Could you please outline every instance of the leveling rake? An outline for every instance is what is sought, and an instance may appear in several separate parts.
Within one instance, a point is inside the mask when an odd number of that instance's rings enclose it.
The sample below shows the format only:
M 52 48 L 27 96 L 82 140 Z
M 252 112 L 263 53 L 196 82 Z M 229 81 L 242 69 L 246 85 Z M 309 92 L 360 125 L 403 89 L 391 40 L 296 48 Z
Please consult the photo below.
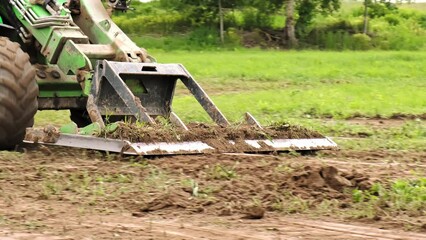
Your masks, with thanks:
M 167 116 L 172 124 L 189 132 L 188 128 L 184 123 L 171 109 L 175 86 L 178 79 L 182 82 L 217 125 L 227 127 L 230 123 L 200 86 L 182 65 L 178 64 L 134 63 L 111 62 L 105 60 L 98 63 L 96 74 L 92 86 L 93 90 L 87 104 L 90 118 L 95 120 L 95 124 L 88 127 L 89 131 L 71 131 L 72 133 L 60 133 L 54 138 L 48 136 L 53 134 L 48 131 L 42 131 L 47 136 L 39 137 L 35 140 L 28 136 L 25 143 L 35 143 L 69 147 L 90 149 L 111 152 L 121 153 L 127 155 L 163 155 L 211 153 L 224 151 L 206 142 L 200 141 L 165 142 L 130 142 L 126 140 L 105 138 L 97 136 L 90 136 L 93 132 L 98 132 L 106 126 L 102 117 L 114 109 L 113 115 L 126 116 L 133 116 L 136 120 L 152 124 L 157 124 L 152 116 Z M 246 139 L 238 143 L 233 140 L 226 141 L 230 145 L 248 146 L 246 150 L 238 148 L 240 152 L 259 153 L 286 151 L 311 151 L 337 148 L 337 146 L 330 138 L 322 138 L 294 139 Z M 137 98 L 126 85 L 129 79 L 138 81 L 145 89 Z M 245 114 L 246 123 L 254 128 L 262 129 L 262 125 L 249 113 Z

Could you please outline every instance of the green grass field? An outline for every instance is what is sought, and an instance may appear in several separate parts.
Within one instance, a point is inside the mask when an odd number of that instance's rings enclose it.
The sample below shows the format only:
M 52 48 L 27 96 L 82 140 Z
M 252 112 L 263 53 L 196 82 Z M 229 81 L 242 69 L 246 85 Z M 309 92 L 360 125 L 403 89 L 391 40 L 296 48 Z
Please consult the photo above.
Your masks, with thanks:
M 246 111 L 254 112 L 262 121 L 304 117 L 312 118 L 321 117 L 346 118 L 356 115 L 372 117 L 378 115 L 386 117 L 399 113 L 408 114 L 422 114 L 426 112 L 426 99 L 425 95 L 426 85 L 426 52 L 325 52 L 307 51 L 297 52 L 250 50 L 243 51 L 213 52 L 154 52 L 159 62 L 182 62 L 207 91 L 223 111 L 233 120 L 237 120 Z M 191 97 L 179 95 L 176 99 L 174 108 L 184 118 L 190 120 L 205 120 Z

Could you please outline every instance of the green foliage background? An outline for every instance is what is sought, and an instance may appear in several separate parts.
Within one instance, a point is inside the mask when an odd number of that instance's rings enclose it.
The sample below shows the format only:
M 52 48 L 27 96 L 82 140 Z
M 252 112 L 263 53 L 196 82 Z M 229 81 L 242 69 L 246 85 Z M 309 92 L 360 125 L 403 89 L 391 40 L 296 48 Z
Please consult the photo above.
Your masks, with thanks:
M 133 3 L 136 10 L 125 13 L 118 12 L 114 14 L 114 21 L 127 33 L 131 35 L 142 46 L 149 49 L 180 50 L 194 50 L 225 48 L 232 49 L 246 46 L 268 48 L 283 47 L 278 44 L 272 44 L 270 39 L 279 38 L 283 30 L 285 21 L 283 1 L 274 0 L 266 1 L 250 1 L 250 4 L 242 0 L 224 1 L 225 44 L 221 44 L 219 38 L 217 1 L 187 0 L 183 1 L 169 0 L 159 0 L 148 3 Z M 372 4 L 369 9 L 369 23 L 368 34 L 363 33 L 364 10 L 361 2 L 344 3 L 340 9 L 339 1 L 329 1 L 327 6 L 319 7 L 323 3 L 328 1 L 318 1 L 314 6 L 311 1 L 297 1 L 296 9 L 300 13 L 297 17 L 296 29 L 300 44 L 298 48 L 309 49 L 346 50 L 368 50 L 372 49 L 389 50 L 424 50 L 426 45 L 426 3 L 396 5 L 385 3 Z

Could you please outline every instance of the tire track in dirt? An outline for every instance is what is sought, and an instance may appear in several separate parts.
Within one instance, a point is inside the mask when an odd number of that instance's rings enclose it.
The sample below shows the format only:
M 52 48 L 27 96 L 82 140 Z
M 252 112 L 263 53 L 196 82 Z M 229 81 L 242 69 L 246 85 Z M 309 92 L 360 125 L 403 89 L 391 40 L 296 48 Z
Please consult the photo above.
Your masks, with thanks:
M 169 237 L 182 237 L 185 239 L 240 239 L 265 240 L 270 238 L 262 236 L 257 236 L 252 233 L 240 232 L 238 234 L 236 230 L 228 231 L 230 230 L 207 228 L 209 227 L 198 227 L 186 224 L 182 224 L 171 222 L 153 221 L 148 223 L 150 226 L 149 232 L 154 235 L 161 236 L 170 239 Z M 146 227 L 146 226 L 135 224 L 130 224 L 128 223 L 124 224 L 120 223 L 119 225 L 127 228 L 140 229 Z M 117 226 L 117 223 L 112 223 L 110 222 L 106 223 L 102 223 L 103 226 L 113 227 Z
M 144 225 L 140 224 L 106 223 L 99 223 L 103 226 L 95 223 L 79 225 L 88 231 L 96 229 L 97 232 L 101 231 L 112 232 L 111 228 L 116 229 L 123 228 L 132 230 L 130 231 L 121 230 L 119 234 L 110 234 L 110 237 L 102 236 L 102 239 L 250 239 L 254 240 L 275 239 L 328 239 L 346 239 L 348 240 L 357 239 L 395 240 L 400 239 L 413 240 L 426 239 L 426 235 L 422 234 L 406 233 L 384 230 L 373 228 L 327 222 L 305 222 L 289 221 L 282 222 L 285 227 L 281 227 L 269 228 L 278 233 L 273 234 L 266 232 L 249 233 L 247 230 L 235 230 L 232 231 L 207 227 L 200 227 L 160 222 L 151 222 Z M 84 239 L 84 233 L 77 234 L 76 236 L 65 237 L 41 234 L 12 232 L 10 231 L 0 230 L 0 240 L 38 240 L 55 240 Z M 240 233 L 235 233 L 236 231 L 240 231 Z
M 23 230 L 0 230 L 0 240 L 16 240 L 39 239 L 54 240 L 77 239 L 199 239 L 248 239 L 255 240 L 278 239 L 317 239 L 322 240 L 345 239 L 351 240 L 360 239 L 395 240 L 400 239 L 413 240 L 426 239 L 426 234 L 407 232 L 395 230 L 385 230 L 374 227 L 357 224 L 339 223 L 331 221 L 322 221 L 283 217 L 272 217 L 256 221 L 233 218 L 203 217 L 198 219 L 193 216 L 182 217 L 171 219 L 136 218 L 121 215 L 109 215 L 105 216 L 94 216 L 83 219 L 76 218 L 66 219 L 55 218 L 44 222 L 50 230 L 39 233 L 24 232 Z M 56 236 L 55 232 L 60 228 L 67 228 L 66 236 Z
M 402 239 L 411 240 L 426 239 L 426 234 L 421 234 L 390 230 L 385 230 L 377 228 L 364 226 L 355 225 L 339 223 L 325 221 L 305 220 L 301 220 L 294 219 L 290 220 L 281 220 L 280 222 L 296 225 L 306 228 L 312 229 L 313 232 L 315 229 L 332 232 L 335 234 L 336 239 L 340 239 L 345 238 L 351 236 L 357 237 L 356 239 L 360 239 L 358 237 L 362 237 L 364 239 L 376 239 L 391 240 Z
M 231 225 L 236 224 L 231 230 L 221 227 L 215 226 L 211 224 L 216 219 L 209 219 L 209 223 L 205 224 L 201 221 L 197 225 L 188 221 L 190 219 L 176 220 L 151 220 L 139 219 L 136 221 L 130 218 L 126 219 L 114 219 L 114 221 L 104 221 L 100 223 L 89 221 L 89 225 L 100 227 L 100 226 L 114 228 L 119 226 L 130 229 L 145 229 L 150 228 L 148 232 L 161 239 L 173 239 L 177 238 L 190 239 L 255 239 L 259 240 L 268 239 L 358 239 L 372 239 L 395 240 L 400 239 L 413 240 L 426 239 L 426 234 L 411 233 L 407 232 L 391 230 L 385 230 L 373 227 L 322 221 L 299 219 L 280 218 L 271 220 L 263 220 L 259 222 L 238 220 L 230 220 Z
M 0 240 L 67 240 L 71 238 L 67 238 L 54 236 L 44 234 L 24 233 L 19 233 L 9 230 L 1 230 L 0 228 Z

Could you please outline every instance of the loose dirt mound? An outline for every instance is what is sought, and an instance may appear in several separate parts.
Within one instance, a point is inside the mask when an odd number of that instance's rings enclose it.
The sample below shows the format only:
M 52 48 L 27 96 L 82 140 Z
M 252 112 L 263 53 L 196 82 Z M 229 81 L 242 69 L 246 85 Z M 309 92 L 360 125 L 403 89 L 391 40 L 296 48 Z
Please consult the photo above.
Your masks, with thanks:
M 206 141 L 214 139 L 233 140 L 237 141 L 243 139 L 291 139 L 314 138 L 322 138 L 323 136 L 317 132 L 309 130 L 303 127 L 284 124 L 278 124 L 260 129 L 255 127 L 244 125 L 235 125 L 224 127 L 199 123 L 192 123 L 188 125 L 189 131 L 187 131 L 170 126 L 152 125 L 140 125 L 125 123 L 119 123 L 119 127 L 115 132 L 107 134 L 106 135 L 108 137 L 128 140 L 134 142 L 164 142 L 187 141 Z
M 168 208 L 180 208 L 184 209 L 187 208 L 187 204 L 189 198 L 190 200 L 191 195 L 183 191 L 175 191 L 163 194 L 162 194 L 149 202 L 144 206 L 139 209 L 144 212 L 148 212 L 160 210 Z
M 369 188 L 369 183 L 365 182 L 368 178 L 359 173 L 344 173 L 340 172 L 336 167 L 332 166 L 328 166 L 316 167 L 306 166 L 301 173 L 298 173 L 292 176 L 292 179 L 297 186 L 311 188 L 311 189 L 326 188 L 335 190 L 341 193 L 345 187 L 357 187 L 363 189 Z
M 182 156 L 175 156 L 161 167 L 169 169 L 172 165 L 176 172 L 180 172 L 184 179 L 190 179 L 191 183 L 184 186 L 167 189 L 165 193 L 152 193 L 156 196 L 145 200 L 143 204 L 135 207 L 139 207 L 138 211 L 133 214 L 137 216 L 143 215 L 143 212 L 174 212 L 179 209 L 188 213 L 198 213 L 202 212 L 220 216 L 241 215 L 245 218 L 255 219 L 264 218 L 265 211 L 282 212 L 298 212 L 312 204 L 319 203 L 325 200 L 338 199 L 343 207 L 351 202 L 350 189 L 364 189 L 370 187 L 371 183 L 368 176 L 355 171 L 351 172 L 342 171 L 333 166 L 306 166 L 294 164 L 285 164 L 270 159 L 267 163 L 261 163 L 247 159 L 244 164 L 239 165 L 238 161 L 243 159 L 233 156 L 220 156 L 212 155 L 212 160 L 207 156 L 192 157 Z M 219 160 L 220 164 L 214 163 L 214 159 Z

